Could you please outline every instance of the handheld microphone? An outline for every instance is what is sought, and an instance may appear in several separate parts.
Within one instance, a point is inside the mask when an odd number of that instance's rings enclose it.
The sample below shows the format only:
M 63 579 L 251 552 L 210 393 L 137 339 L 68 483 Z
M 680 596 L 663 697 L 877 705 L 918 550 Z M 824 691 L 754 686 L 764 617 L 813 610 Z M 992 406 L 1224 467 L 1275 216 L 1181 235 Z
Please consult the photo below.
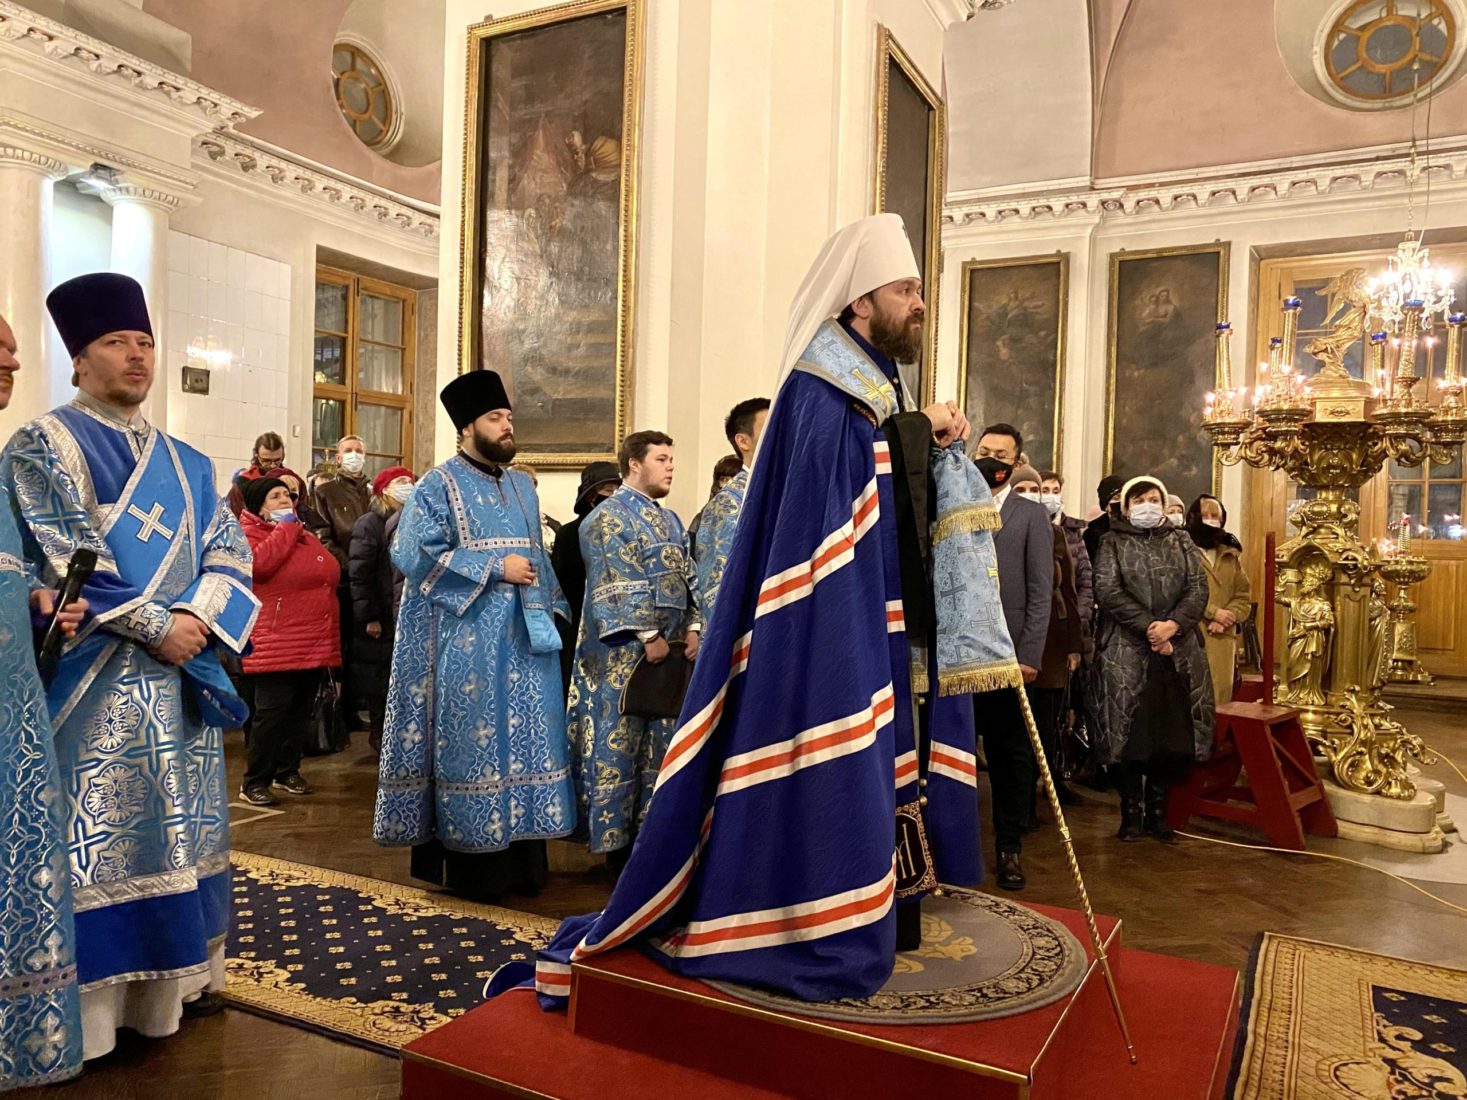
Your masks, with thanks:
M 58 596 L 55 611 L 57 615 L 66 606 L 79 598 L 81 590 L 90 578 L 96 566 L 97 558 L 95 551 L 87 548 L 78 548 L 72 557 Z M 55 673 L 65 637 L 57 618 L 54 614 L 45 634 L 37 659 L 37 667 L 43 682 L 48 682 Z

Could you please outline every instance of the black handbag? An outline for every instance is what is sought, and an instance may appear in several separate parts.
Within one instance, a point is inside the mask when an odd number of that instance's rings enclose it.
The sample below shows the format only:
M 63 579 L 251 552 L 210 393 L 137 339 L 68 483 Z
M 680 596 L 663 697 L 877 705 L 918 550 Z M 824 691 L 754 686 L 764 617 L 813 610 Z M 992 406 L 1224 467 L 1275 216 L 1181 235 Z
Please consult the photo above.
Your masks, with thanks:
M 681 642 L 669 643 L 669 655 L 664 661 L 655 664 L 648 661 L 644 652 L 633 670 L 623 691 L 620 703 L 620 711 L 623 715 L 655 720 L 678 718 L 692 677 L 693 662 L 687 658 L 685 644 Z
M 350 734 L 346 728 L 339 704 L 341 686 L 333 669 L 323 669 L 311 710 L 304 753 L 312 756 L 329 754 L 341 751 L 349 746 Z

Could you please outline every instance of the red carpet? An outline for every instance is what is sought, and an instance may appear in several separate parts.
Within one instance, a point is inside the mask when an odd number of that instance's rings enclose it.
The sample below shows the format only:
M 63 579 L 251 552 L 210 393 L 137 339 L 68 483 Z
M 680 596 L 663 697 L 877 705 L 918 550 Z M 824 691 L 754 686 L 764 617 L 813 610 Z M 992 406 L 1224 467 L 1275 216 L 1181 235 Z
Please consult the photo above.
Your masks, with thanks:
M 1119 951 L 1118 979 L 1140 1064 L 1129 1066 L 1099 975 L 1093 974 L 1072 1002 L 996 1021 L 911 1027 L 856 1025 L 832 1021 L 791 1023 L 765 1011 L 731 1005 L 710 987 L 678 978 L 636 953 L 620 952 L 578 978 L 573 1031 L 565 1015 L 541 1013 L 532 993 L 516 990 L 415 1041 L 403 1051 L 403 1096 L 409 1100 L 524 1095 L 590 1099 L 709 1097 L 912 1095 L 938 1091 L 983 1100 L 1018 1097 L 1032 1067 L 1032 1100 L 1216 1100 L 1222 1096 L 1237 1011 L 1237 974 L 1227 969 L 1131 950 Z M 1066 911 L 1037 907 L 1064 919 L 1078 916 Z

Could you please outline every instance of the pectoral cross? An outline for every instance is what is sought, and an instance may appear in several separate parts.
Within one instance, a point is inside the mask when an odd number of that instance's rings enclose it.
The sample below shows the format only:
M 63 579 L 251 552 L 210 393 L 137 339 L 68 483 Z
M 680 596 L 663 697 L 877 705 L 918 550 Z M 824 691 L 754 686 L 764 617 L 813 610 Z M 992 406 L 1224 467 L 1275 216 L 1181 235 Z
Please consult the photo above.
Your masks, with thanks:
M 166 539 L 172 539 L 174 531 L 160 522 L 165 510 L 160 502 L 155 502 L 149 512 L 145 513 L 136 505 L 129 505 L 127 513 L 140 521 L 140 528 L 135 537 L 141 542 L 149 543 L 154 533 L 162 534 Z

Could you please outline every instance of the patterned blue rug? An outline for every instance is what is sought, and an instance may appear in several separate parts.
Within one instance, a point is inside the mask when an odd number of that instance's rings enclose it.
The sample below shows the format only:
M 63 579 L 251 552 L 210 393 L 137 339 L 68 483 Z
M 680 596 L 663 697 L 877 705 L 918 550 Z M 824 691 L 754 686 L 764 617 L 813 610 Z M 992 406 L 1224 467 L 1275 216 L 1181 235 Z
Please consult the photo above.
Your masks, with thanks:
M 521 912 L 447 898 L 409 887 L 272 858 L 234 851 L 232 885 L 233 919 L 228 948 L 228 999 L 239 1007 L 389 1053 L 479 1004 L 486 978 L 504 962 L 528 960 L 548 939 L 558 922 Z

